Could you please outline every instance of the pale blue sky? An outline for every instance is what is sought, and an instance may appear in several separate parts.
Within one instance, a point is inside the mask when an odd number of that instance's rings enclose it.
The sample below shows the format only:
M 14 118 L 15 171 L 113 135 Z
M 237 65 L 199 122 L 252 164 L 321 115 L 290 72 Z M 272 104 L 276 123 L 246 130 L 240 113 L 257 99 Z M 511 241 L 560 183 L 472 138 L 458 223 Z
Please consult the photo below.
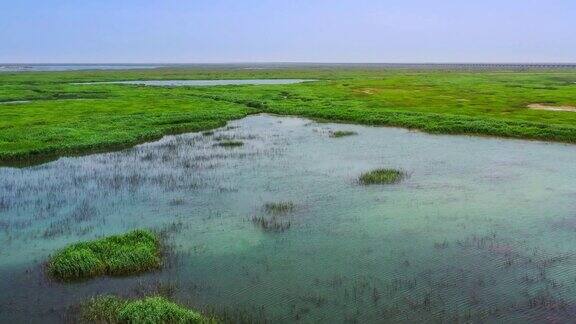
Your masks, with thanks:
M 341 0 L 114 0 L 0 0 L 0 63 L 106 63 L 114 62 L 145 63 L 273 62 L 576 62 L 576 0 Z

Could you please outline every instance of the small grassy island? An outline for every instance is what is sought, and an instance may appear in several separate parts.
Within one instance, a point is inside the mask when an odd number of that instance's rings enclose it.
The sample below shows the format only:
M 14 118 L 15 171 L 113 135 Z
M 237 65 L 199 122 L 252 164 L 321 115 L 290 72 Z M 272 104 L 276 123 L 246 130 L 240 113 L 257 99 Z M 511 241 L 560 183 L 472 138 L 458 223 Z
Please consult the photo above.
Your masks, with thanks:
M 135 230 L 123 235 L 117 235 L 97 240 L 73 244 L 57 252 L 48 263 L 48 272 L 54 278 L 61 281 L 71 281 L 91 278 L 104 275 L 112 276 L 136 274 L 161 267 L 160 244 L 157 235 L 148 230 Z
M 175 303 L 163 297 L 158 296 L 132 300 L 124 299 L 114 296 L 98 296 L 82 305 L 81 310 L 82 319 L 88 322 L 105 323 L 210 323 L 216 323 L 216 321 L 205 316 L 195 311 Z
M 364 185 L 381 184 L 393 184 L 398 183 L 404 179 L 406 175 L 403 171 L 398 170 L 394 169 L 386 169 L 378 169 L 367 172 L 361 175 L 359 179 L 360 183 Z

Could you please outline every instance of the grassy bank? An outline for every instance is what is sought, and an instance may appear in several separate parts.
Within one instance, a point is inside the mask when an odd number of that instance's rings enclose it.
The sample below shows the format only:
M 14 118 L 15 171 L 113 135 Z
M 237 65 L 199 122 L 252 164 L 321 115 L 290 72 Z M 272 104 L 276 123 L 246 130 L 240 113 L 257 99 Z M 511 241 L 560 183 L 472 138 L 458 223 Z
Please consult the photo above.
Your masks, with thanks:
M 205 316 L 197 312 L 175 303 L 163 297 L 150 297 L 132 300 L 124 299 L 114 296 L 99 296 L 82 305 L 81 312 L 82 320 L 91 323 L 164 323 L 216 323 L 216 321 Z
M 122 235 L 112 236 L 98 240 L 73 244 L 56 253 L 48 263 L 48 272 L 54 278 L 61 281 L 68 281 L 84 279 L 105 275 L 123 275 L 136 274 L 160 267 L 161 263 L 159 240 L 155 234 L 147 230 L 136 230 Z
M 211 129 L 248 114 L 261 112 L 308 117 L 323 120 L 412 128 L 432 133 L 484 135 L 576 143 L 576 112 L 534 110 L 527 107 L 531 104 L 538 103 L 554 106 L 576 106 L 576 70 L 538 72 L 493 72 L 426 71 L 362 69 L 250 70 L 215 69 L 211 70 L 159 69 L 143 71 L 92 71 L 25 73 L 0 73 L 0 163 L 34 162 L 65 155 L 121 148 L 158 138 L 165 134 Z M 166 88 L 107 84 L 79 85 L 73 82 L 151 79 L 228 79 L 263 78 L 303 78 L 320 80 L 316 82 L 288 85 L 193 87 Z M 31 102 L 9 104 L 5 102 L 23 100 Z
M 102 100 L 97 99 L 75 100 L 42 100 L 26 104 L 0 105 L 0 160 L 4 162 L 40 159 L 72 154 L 125 147 L 146 141 L 157 139 L 166 134 L 203 130 L 223 126 L 229 120 L 244 117 L 250 109 L 242 105 L 194 97 L 190 98 L 174 98 L 160 93 L 143 91 L 137 96 L 127 93 L 125 97 Z

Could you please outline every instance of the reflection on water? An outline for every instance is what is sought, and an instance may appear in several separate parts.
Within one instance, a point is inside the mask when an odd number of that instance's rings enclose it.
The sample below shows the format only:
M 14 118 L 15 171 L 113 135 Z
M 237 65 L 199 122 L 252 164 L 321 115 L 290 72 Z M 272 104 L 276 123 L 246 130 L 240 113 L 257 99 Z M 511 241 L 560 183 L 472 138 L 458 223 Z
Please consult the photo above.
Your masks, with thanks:
M 249 314 L 253 321 L 359 322 L 470 321 L 567 321 L 576 315 L 576 271 L 574 254 L 576 222 L 575 147 L 559 144 L 454 136 L 435 136 L 398 129 L 335 124 L 319 124 L 302 119 L 258 115 L 235 121 L 211 134 L 191 134 L 172 136 L 125 151 L 72 158 L 24 169 L 0 168 L 0 321 L 58 322 L 67 307 L 97 293 L 137 294 L 169 286 L 175 300 L 202 309 Z M 169 260 L 162 271 L 137 277 L 107 278 L 71 284 L 50 283 L 43 275 L 43 263 L 51 252 L 69 243 L 143 227 L 154 228 L 165 232 L 170 248 Z M 410 175 L 403 183 L 390 186 L 361 186 L 355 181 L 361 172 L 379 167 L 403 168 Z M 291 202 L 291 210 L 273 215 L 291 226 L 283 231 L 265 231 L 252 218 L 268 216 L 265 203 Z M 359 135 L 340 138 L 330 138 L 333 130 L 352 130 Z M 242 141 L 244 146 L 226 147 L 214 145 L 220 141 Z
M 292 84 L 306 82 L 315 80 L 299 79 L 244 79 L 240 80 L 157 80 L 135 81 L 124 81 L 79 83 L 81 84 L 124 84 L 135 85 L 158 86 L 210 86 L 233 85 L 271 85 Z

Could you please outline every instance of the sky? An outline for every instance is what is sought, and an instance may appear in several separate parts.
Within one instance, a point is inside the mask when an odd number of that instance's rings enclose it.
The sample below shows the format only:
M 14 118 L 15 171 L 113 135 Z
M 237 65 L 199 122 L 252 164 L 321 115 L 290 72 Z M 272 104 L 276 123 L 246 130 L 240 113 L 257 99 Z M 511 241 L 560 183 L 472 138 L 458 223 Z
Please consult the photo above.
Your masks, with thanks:
M 0 0 L 0 62 L 7 63 L 228 63 L 251 62 L 377 62 L 381 63 L 478 62 L 530 63 L 539 62 L 576 62 L 576 0 L 317 0 L 96 0 Z

